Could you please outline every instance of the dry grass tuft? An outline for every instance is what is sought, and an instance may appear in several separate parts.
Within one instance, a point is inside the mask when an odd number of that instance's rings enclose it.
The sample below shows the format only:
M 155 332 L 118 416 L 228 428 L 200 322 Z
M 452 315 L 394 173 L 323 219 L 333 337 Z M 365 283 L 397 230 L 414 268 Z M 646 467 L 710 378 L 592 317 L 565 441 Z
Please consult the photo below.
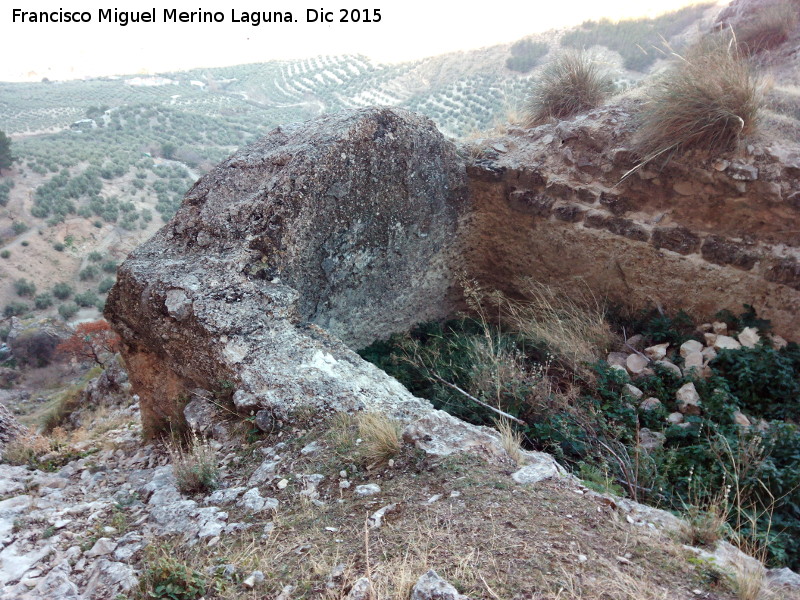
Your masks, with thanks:
M 583 371 L 585 363 L 592 362 L 616 342 L 616 337 L 606 319 L 606 306 L 587 291 L 574 290 L 568 295 L 548 286 L 528 279 L 521 290 L 526 298 L 525 302 L 509 303 L 507 317 L 511 324 L 521 335 L 537 342 L 543 342 L 555 354 L 565 357 L 575 371 Z
M 179 490 L 184 493 L 205 493 L 215 490 L 218 484 L 219 474 L 216 453 L 207 441 L 199 439 L 196 435 L 192 435 L 186 448 L 177 443 L 173 443 L 168 448 Z
M 730 35 L 718 34 L 706 38 L 690 49 L 669 69 L 650 86 L 647 99 L 641 111 L 634 145 L 644 164 L 663 156 L 668 160 L 671 155 L 693 149 L 720 152 L 734 149 L 742 138 L 755 133 L 759 114 L 764 102 L 762 82 Z
M 523 461 L 522 445 L 523 439 L 522 434 L 515 430 L 509 419 L 499 419 L 495 421 L 495 426 L 500 435 L 501 444 L 508 455 L 515 463 L 519 464 Z
M 742 52 L 752 55 L 762 51 L 772 49 L 786 41 L 791 33 L 798 25 L 800 18 L 798 14 L 798 5 L 790 0 L 776 0 L 764 6 L 759 7 L 758 11 L 736 26 L 734 30 L 738 46 Z
M 356 417 L 359 435 L 362 440 L 360 452 L 365 462 L 369 464 L 385 462 L 399 453 L 402 445 L 401 432 L 399 423 L 383 414 L 371 412 L 361 412 Z
M 738 600 L 763 600 L 774 596 L 767 591 L 765 583 L 765 570 L 762 565 L 753 563 L 749 561 L 743 561 L 737 563 L 732 570 L 726 573 L 726 577 L 728 585 L 737 596 Z
M 525 109 L 525 124 L 530 127 L 538 125 L 552 119 L 565 119 L 599 106 L 613 91 L 613 83 L 609 75 L 602 70 L 595 59 L 589 53 L 569 50 L 562 53 L 546 65 L 533 88 Z

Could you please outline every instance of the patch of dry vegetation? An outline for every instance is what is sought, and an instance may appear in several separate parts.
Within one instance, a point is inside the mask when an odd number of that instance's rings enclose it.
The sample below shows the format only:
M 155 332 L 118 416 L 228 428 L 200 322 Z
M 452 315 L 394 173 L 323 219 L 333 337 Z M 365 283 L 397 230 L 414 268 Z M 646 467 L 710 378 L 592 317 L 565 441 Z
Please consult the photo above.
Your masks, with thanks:
M 186 447 L 176 442 L 171 444 L 168 448 L 178 488 L 181 492 L 189 494 L 210 492 L 217 488 L 219 481 L 219 471 L 216 453 L 207 441 L 193 435 L 187 440 Z
M 462 454 L 439 459 L 423 456 L 406 445 L 395 456 L 393 466 L 353 470 L 351 456 L 331 460 L 330 449 L 302 456 L 298 451 L 312 439 L 328 445 L 340 439 L 341 432 L 331 435 L 330 422 L 299 433 L 281 453 L 290 473 L 321 473 L 326 476 L 318 488 L 321 502 L 308 502 L 301 481 L 290 478 L 289 486 L 269 492 L 281 501 L 276 514 L 253 514 L 231 505 L 229 522 L 246 522 L 251 528 L 221 537 L 216 546 L 189 547 L 177 540 L 166 542 L 179 581 L 191 580 L 192 573 L 202 574 L 205 599 L 275 598 L 288 588 L 291 598 L 345 599 L 353 584 L 364 575 L 370 577 L 374 600 L 406 600 L 418 578 L 432 567 L 462 593 L 474 598 L 513 598 L 521 594 L 543 600 L 567 599 L 646 600 L 692 597 L 692 590 L 703 586 L 695 569 L 678 546 L 663 534 L 629 524 L 609 505 L 575 493 L 571 480 L 545 482 L 534 487 L 516 486 L 506 473 L 476 457 Z M 339 470 L 347 469 L 352 486 L 380 481 L 380 495 L 363 497 L 339 486 Z M 165 565 L 163 552 L 149 552 L 136 567 L 152 572 Z M 370 527 L 365 520 L 378 509 L 394 503 L 378 528 Z M 264 573 L 264 582 L 249 590 L 240 582 L 256 569 Z M 338 418 L 336 426 L 359 435 L 355 417 Z M 712 590 L 719 600 L 732 600 L 734 596 L 722 587 Z M 225 576 L 224 565 L 235 564 L 237 574 Z M 263 537 L 264 525 L 272 521 L 271 531 Z M 243 462 L 239 466 L 246 478 L 248 466 Z M 264 445 L 275 444 L 280 438 L 273 436 Z
M 677 56 L 671 68 L 654 80 L 647 91 L 647 98 L 640 112 L 637 131 L 634 141 L 636 150 L 642 158 L 643 164 L 660 157 L 668 160 L 671 156 L 692 149 L 698 149 L 718 153 L 734 149 L 744 137 L 751 135 L 756 131 L 759 114 L 764 102 L 762 81 L 730 35 L 722 33 L 705 38 L 682 56 Z
M 545 66 L 535 83 L 525 109 L 525 125 L 532 127 L 554 119 L 562 120 L 592 109 L 600 105 L 613 91 L 612 80 L 591 55 L 583 51 L 565 50 Z
M 607 312 L 605 304 L 590 293 L 588 289 L 577 286 L 568 293 L 532 280 L 526 280 L 521 291 L 526 300 L 506 303 L 506 319 L 514 330 L 535 343 L 544 343 L 554 354 L 566 359 L 573 370 L 578 371 L 584 369 L 584 364 L 593 362 L 599 358 L 614 344 L 618 341 L 607 320 Z

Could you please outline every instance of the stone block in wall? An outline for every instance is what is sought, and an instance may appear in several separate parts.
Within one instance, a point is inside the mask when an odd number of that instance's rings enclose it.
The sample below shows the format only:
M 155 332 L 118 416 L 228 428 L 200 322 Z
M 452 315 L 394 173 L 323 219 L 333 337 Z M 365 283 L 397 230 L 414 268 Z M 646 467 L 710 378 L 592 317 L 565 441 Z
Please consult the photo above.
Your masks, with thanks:
M 747 250 L 743 244 L 737 243 L 719 236 L 714 235 L 710 235 L 704 241 L 701 248 L 701 254 L 707 260 L 716 264 L 723 265 L 730 265 L 747 270 L 751 270 L 758 258 L 756 254 Z
M 598 193 L 596 191 L 589 188 L 576 188 L 575 191 L 576 196 L 579 201 L 589 204 L 594 204 L 598 197 Z
M 514 190 L 509 194 L 508 199 L 510 207 L 516 211 L 541 217 L 546 217 L 550 215 L 555 200 L 549 196 L 529 190 Z
M 598 229 L 604 229 L 621 236 L 638 241 L 646 241 L 650 238 L 646 229 L 633 221 L 619 217 L 613 216 L 608 216 L 598 212 L 591 212 L 586 218 L 584 222 L 587 227 Z
M 558 199 L 567 200 L 572 198 L 574 194 L 574 189 L 568 185 L 557 181 L 548 183 L 546 189 L 547 193 L 551 196 Z
M 506 169 L 490 159 L 477 159 L 471 164 L 467 166 L 467 173 L 470 178 L 485 181 L 498 181 L 503 179 Z
M 557 220 L 572 223 L 578 222 L 582 220 L 586 212 L 586 208 L 575 204 L 564 204 L 558 206 L 553 209 L 553 214 Z
M 655 247 L 667 249 L 685 255 L 696 252 L 700 246 L 700 238 L 685 227 L 677 226 L 679 227 L 667 227 L 657 228 L 653 231 L 652 242 Z
M 619 216 L 632 209 L 632 203 L 630 199 L 626 197 L 608 193 L 603 191 L 600 196 L 600 203 L 604 206 L 613 214 Z
M 765 274 L 765 278 L 769 281 L 786 285 L 800 291 L 800 262 L 793 258 L 787 258 L 781 260 L 769 268 Z

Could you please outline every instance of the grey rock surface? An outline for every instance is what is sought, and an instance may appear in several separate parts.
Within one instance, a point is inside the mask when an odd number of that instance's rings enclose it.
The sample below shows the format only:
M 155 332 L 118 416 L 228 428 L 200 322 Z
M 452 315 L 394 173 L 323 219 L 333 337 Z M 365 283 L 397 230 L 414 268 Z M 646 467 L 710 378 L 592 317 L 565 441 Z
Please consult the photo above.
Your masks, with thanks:
M 400 109 L 366 109 L 325 116 L 307 123 L 279 128 L 227 159 L 193 186 L 173 220 L 131 255 L 121 267 L 106 306 L 106 316 L 121 337 L 134 392 L 140 396 L 145 428 L 151 432 L 165 426 L 168 419 L 181 419 L 178 398 L 192 388 L 214 389 L 222 381 L 232 381 L 237 388 L 239 405 L 284 414 L 301 405 L 323 410 L 380 409 L 405 420 L 427 409 L 427 403 L 412 397 L 403 387 L 349 350 L 426 320 L 449 314 L 455 302 L 455 275 L 460 257 L 456 232 L 466 211 L 466 177 L 463 162 L 430 120 Z

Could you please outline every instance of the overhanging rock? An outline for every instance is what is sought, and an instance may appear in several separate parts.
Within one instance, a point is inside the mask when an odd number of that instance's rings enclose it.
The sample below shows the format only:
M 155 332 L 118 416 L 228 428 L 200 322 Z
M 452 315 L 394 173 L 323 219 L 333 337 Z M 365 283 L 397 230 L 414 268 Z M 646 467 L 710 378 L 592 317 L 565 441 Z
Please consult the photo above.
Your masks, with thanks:
M 144 426 L 150 433 L 181 417 L 182 406 L 193 388 L 212 390 L 233 382 L 243 407 L 265 408 L 281 415 L 301 406 L 330 410 L 376 409 L 407 418 L 428 410 L 428 403 L 414 397 L 397 382 L 359 357 L 346 346 L 357 346 L 452 312 L 460 257 L 456 232 L 466 211 L 466 170 L 453 145 L 445 140 L 428 119 L 399 109 L 366 109 L 321 117 L 311 122 L 279 128 L 227 159 L 193 186 L 175 217 L 121 266 L 106 305 L 106 317 L 121 337 L 134 391 L 140 395 Z

